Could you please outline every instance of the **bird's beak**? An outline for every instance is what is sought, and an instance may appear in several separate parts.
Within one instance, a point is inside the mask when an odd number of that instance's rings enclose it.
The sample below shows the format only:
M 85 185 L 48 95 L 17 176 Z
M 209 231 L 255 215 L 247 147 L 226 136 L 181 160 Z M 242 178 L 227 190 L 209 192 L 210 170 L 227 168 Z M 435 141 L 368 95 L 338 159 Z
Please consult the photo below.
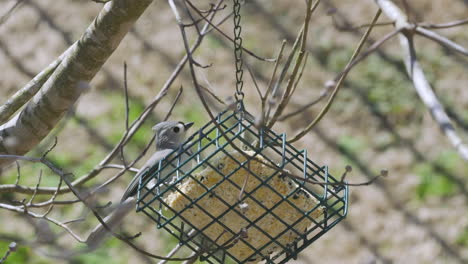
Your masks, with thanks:
M 185 123 L 184 126 L 185 130 L 187 130 L 191 127 L 193 126 L 194 122 L 188 122 L 190 123 Z

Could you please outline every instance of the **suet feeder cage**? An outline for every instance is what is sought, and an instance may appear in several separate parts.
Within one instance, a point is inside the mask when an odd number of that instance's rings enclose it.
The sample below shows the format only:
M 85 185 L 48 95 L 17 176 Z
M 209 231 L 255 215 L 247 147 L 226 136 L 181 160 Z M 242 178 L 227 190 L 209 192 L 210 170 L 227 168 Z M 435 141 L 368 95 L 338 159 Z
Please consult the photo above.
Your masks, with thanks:
M 253 119 L 240 102 L 238 110 L 228 110 L 223 112 L 192 135 L 176 150 L 147 171 L 148 177 L 141 177 L 138 189 L 137 211 L 142 211 L 156 223 L 158 228 L 162 228 L 178 239 L 181 244 L 198 253 L 201 260 L 211 263 L 285 263 L 289 260 L 297 258 L 298 253 L 315 241 L 346 217 L 348 204 L 348 186 L 342 184 L 328 173 L 328 167 L 318 165 L 308 158 L 307 150 L 299 150 L 287 142 L 285 134 L 278 134 L 265 127 L 256 127 Z

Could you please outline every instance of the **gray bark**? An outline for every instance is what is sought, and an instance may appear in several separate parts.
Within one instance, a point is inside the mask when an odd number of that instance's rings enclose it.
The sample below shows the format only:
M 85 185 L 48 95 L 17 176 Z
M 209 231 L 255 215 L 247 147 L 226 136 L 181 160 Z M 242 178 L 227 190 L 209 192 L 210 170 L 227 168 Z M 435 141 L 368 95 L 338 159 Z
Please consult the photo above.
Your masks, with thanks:
M 86 89 L 89 83 L 113 52 L 136 21 L 153 0 L 115 0 L 105 4 L 102 10 L 78 41 L 73 44 L 58 66 L 38 92 L 19 113 L 6 123 L 0 126 L 0 154 L 21 155 L 25 154 L 38 144 L 55 126 L 61 118 L 74 104 Z M 13 161 L 11 160 L 0 159 L 0 168 Z

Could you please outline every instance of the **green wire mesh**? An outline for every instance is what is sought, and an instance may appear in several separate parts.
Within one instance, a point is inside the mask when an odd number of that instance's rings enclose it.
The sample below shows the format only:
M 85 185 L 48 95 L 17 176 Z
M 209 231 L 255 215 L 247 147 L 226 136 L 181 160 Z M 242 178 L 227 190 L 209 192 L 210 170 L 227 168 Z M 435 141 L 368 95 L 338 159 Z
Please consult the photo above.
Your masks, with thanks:
M 329 174 L 327 166 L 320 166 L 308 159 L 306 150 L 298 150 L 286 142 L 285 134 L 278 134 L 266 128 L 256 128 L 250 114 L 244 111 L 233 111 L 229 110 L 219 114 L 214 121 L 209 122 L 198 131 L 189 137 L 185 143 L 158 164 L 146 172 L 151 177 L 141 177 L 138 190 L 137 212 L 142 211 L 156 223 L 158 228 L 162 228 L 178 239 L 181 244 L 198 253 L 201 260 L 211 263 L 244 263 L 263 260 L 263 263 L 286 263 L 289 259 L 297 259 L 297 254 L 316 240 L 346 217 L 348 202 L 348 186 L 328 184 L 339 182 Z M 295 202 L 299 195 L 303 196 L 303 201 L 316 201 L 306 206 L 298 206 Z M 278 214 L 285 208 L 296 216 L 293 220 L 286 220 L 284 214 Z M 180 198 L 184 207 L 176 206 L 169 201 L 168 196 Z M 266 219 L 278 227 L 272 232 L 265 228 Z M 278 179 L 290 186 L 279 193 Z M 237 199 L 227 199 L 226 189 L 227 185 Z M 259 194 L 268 194 L 275 203 L 271 205 Z M 247 177 L 244 184 L 238 182 L 241 171 Z M 301 177 L 323 183 L 313 184 L 299 180 Z M 188 194 L 187 189 L 189 185 L 200 192 Z M 218 180 L 208 184 L 208 173 Z M 231 167 L 227 168 L 219 159 L 228 160 Z M 215 229 L 219 230 L 217 235 L 207 235 Z M 264 168 L 261 173 L 253 168 L 256 166 Z M 233 228 L 235 220 L 242 226 Z M 284 174 L 285 171 L 297 177 L 290 177 Z M 241 254 L 237 252 L 238 247 L 245 251 Z M 239 154 L 239 150 L 249 154 Z M 263 239 L 261 243 L 254 239 Z M 246 217 L 250 214 L 256 217 Z M 221 242 L 221 237 L 226 238 Z

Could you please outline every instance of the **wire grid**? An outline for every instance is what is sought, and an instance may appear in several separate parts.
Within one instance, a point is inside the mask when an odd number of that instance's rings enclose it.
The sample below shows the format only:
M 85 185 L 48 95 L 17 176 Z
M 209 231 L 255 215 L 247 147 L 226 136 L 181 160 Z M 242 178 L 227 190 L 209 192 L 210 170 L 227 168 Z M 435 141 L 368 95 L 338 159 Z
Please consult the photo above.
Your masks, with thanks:
M 346 217 L 348 202 L 348 187 L 343 185 L 328 185 L 339 181 L 329 175 L 327 166 L 319 166 L 307 157 L 307 150 L 298 150 L 286 142 L 286 135 L 276 133 L 266 128 L 256 128 L 252 116 L 244 111 L 228 111 L 221 112 L 214 121 L 210 121 L 197 132 L 192 135 L 176 150 L 147 171 L 139 180 L 137 211 L 142 211 L 156 223 L 158 228 L 162 228 L 178 239 L 180 243 L 200 254 L 200 259 L 209 263 L 243 263 L 261 260 L 265 263 L 286 263 L 289 259 L 297 259 L 297 254 L 312 243 Z M 216 217 L 210 214 L 207 209 L 197 203 L 206 196 L 220 198 L 216 193 L 217 188 L 224 182 L 228 182 L 240 191 L 242 187 L 230 178 L 239 170 L 246 170 L 261 183 L 254 189 L 244 193 L 244 197 L 248 197 L 265 210 L 261 217 L 254 219 L 246 218 L 239 208 L 242 200 L 232 203 L 221 200 L 227 210 Z M 271 185 L 273 177 L 287 177 L 278 170 L 266 177 L 261 177 L 250 169 L 249 163 L 260 156 L 280 168 L 298 176 L 320 182 L 325 184 L 313 184 L 289 177 L 294 184 L 294 190 L 285 195 L 278 193 Z M 275 207 L 265 207 L 252 195 L 261 187 L 266 187 L 281 198 L 281 202 L 286 203 L 300 212 L 300 217 L 293 223 L 287 223 L 274 213 Z M 245 227 L 247 231 L 254 228 L 268 238 L 268 242 L 258 248 L 250 244 L 244 236 L 223 223 L 220 219 L 233 212 L 249 224 Z M 249 256 L 241 259 L 230 251 L 227 243 L 218 246 L 216 239 L 211 239 L 203 234 L 213 223 L 222 226 L 225 232 L 232 235 L 230 246 L 241 241 L 253 252 Z M 280 233 L 272 236 L 258 226 L 259 221 L 269 213 L 286 228 Z M 319 203 L 311 209 L 305 211 L 295 205 L 290 198 L 295 199 L 301 191 L 313 196 Z M 195 219 L 186 219 L 183 212 L 193 207 L 209 216 L 210 223 L 200 229 L 194 223 Z M 205 168 L 210 168 L 221 176 L 221 180 L 212 186 L 206 186 L 195 174 Z M 203 187 L 204 192 L 195 198 L 190 198 L 180 190 L 181 183 L 190 179 Z M 166 202 L 165 197 L 175 192 L 180 194 L 189 202 L 184 209 L 178 211 Z M 221 156 L 226 156 L 235 161 L 238 166 L 225 174 L 214 161 Z M 232 153 L 236 151 L 231 145 L 253 154 L 241 160 L 237 159 Z M 289 232 L 294 234 L 295 240 L 285 245 L 279 242 L 281 237 Z M 305 219 L 311 223 L 305 230 L 298 231 L 296 226 Z M 317 210 L 321 210 L 319 217 L 311 217 Z M 264 251 L 273 247 L 274 251 Z M 144 177 L 147 173 L 151 177 Z

